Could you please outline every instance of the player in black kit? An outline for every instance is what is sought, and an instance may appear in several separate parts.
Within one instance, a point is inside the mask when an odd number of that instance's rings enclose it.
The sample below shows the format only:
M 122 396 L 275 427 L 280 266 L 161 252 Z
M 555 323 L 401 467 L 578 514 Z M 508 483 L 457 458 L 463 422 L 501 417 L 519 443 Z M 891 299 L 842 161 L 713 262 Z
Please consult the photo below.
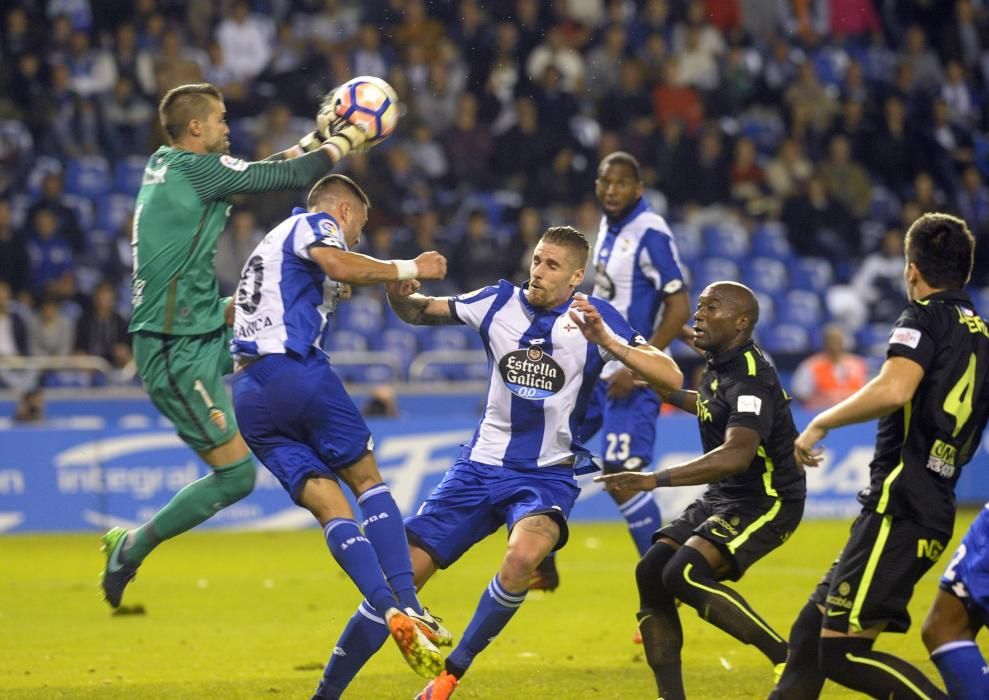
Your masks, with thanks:
M 738 580 L 751 565 L 787 540 L 802 518 L 806 490 L 804 472 L 792 456 L 796 432 L 786 396 L 775 371 L 750 338 L 760 310 L 750 289 L 734 282 L 716 282 L 701 292 L 694 316 L 694 344 L 706 352 L 707 366 L 698 390 L 664 393 L 663 399 L 697 416 L 704 455 L 687 463 L 657 472 L 629 472 L 596 477 L 608 487 L 647 491 L 657 487 L 710 484 L 703 497 L 689 506 L 680 517 L 653 534 L 654 543 L 635 568 L 641 606 L 637 616 L 647 658 L 663 700 L 678 700 L 685 697 L 681 674 L 683 634 L 675 599 L 695 608 L 701 617 L 746 644 L 754 645 L 779 667 L 786 657 L 786 641 L 736 592 L 719 581 Z
M 870 485 L 858 495 L 863 508 L 852 526 L 849 541 L 800 614 L 791 631 L 786 669 L 771 697 L 780 700 L 818 698 L 825 678 L 876 698 L 947 698 L 922 672 L 895 656 L 872 650 L 880 631 L 905 632 L 911 623 L 907 608 L 915 584 L 936 561 L 951 538 L 955 516 L 954 487 L 961 470 L 978 447 L 989 409 L 989 339 L 986 327 L 963 290 L 973 266 L 974 239 L 964 221 L 949 215 L 933 213 L 921 216 L 908 230 L 905 242 L 905 276 L 910 302 L 895 324 L 880 374 L 849 398 L 816 416 L 796 441 L 797 458 L 808 467 L 818 465 L 822 450 L 814 447 L 834 428 L 879 418 Z

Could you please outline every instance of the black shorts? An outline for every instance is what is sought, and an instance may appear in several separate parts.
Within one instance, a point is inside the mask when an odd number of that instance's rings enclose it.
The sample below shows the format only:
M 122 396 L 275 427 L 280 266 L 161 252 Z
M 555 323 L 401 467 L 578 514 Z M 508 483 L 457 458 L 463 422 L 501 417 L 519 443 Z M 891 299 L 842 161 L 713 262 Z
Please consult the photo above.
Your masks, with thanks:
M 863 510 L 852 524 L 849 540 L 835 562 L 812 594 L 811 601 L 826 608 L 822 627 L 841 633 L 855 632 L 885 624 L 885 631 L 903 633 L 909 629 L 911 620 L 907 608 L 915 585 L 937 560 L 950 538 L 944 534 L 918 525 L 909 520 Z
M 718 500 L 702 497 L 686 508 L 682 515 L 655 533 L 652 541 L 665 536 L 682 545 L 694 534 L 714 543 L 722 552 L 731 566 L 730 580 L 738 580 L 751 565 L 785 542 L 796 528 L 803 516 L 804 500 L 749 499 L 741 500 Z

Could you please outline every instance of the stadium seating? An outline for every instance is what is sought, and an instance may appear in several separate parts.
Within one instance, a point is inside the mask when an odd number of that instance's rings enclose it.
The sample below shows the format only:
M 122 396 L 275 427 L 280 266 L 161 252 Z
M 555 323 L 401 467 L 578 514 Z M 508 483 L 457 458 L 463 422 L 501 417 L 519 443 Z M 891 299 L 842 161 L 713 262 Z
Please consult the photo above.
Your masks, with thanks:
M 736 225 L 721 224 L 719 225 L 705 225 L 701 231 L 704 255 L 711 257 L 720 256 L 737 259 L 746 256 L 749 251 L 749 241 L 747 232 L 740 226 Z
M 471 341 L 470 336 L 477 336 L 476 332 L 464 326 L 451 326 L 433 327 L 430 332 L 423 335 L 422 339 L 422 345 L 425 350 L 464 350 L 471 349 Z
M 693 290 L 698 293 L 713 282 L 728 280 L 740 280 L 740 273 L 738 265 L 730 259 L 719 257 L 707 257 L 698 261 L 695 267 L 693 277 Z
M 142 156 L 128 156 L 116 162 L 114 169 L 114 190 L 132 197 L 136 195 L 141 185 L 145 164 L 147 159 Z
M 62 196 L 62 201 L 76 213 L 79 226 L 82 230 L 86 230 L 94 226 L 96 222 L 93 200 L 86 196 L 75 194 L 66 194 Z
M 809 352 L 811 348 L 809 332 L 803 326 L 790 323 L 778 323 L 761 328 L 759 332 L 759 343 L 769 352 L 775 354 L 800 354 Z
M 100 156 L 83 156 L 69 161 L 65 169 L 65 192 L 89 198 L 96 198 L 109 192 L 112 187 L 112 179 L 110 165 L 106 159 Z
M 788 263 L 792 261 L 794 255 L 788 241 L 784 227 L 780 224 L 775 225 L 767 223 L 759 227 L 753 232 L 751 242 L 751 255 L 760 257 L 777 259 Z
M 754 291 L 770 295 L 778 294 L 787 288 L 788 277 L 785 264 L 779 260 L 761 257 L 748 259 L 743 265 L 742 281 Z
M 364 352 L 368 350 L 368 342 L 365 336 L 356 331 L 338 328 L 329 333 L 327 340 L 325 349 L 331 354 L 331 360 L 333 352 Z
M 382 302 L 370 295 L 358 295 L 339 304 L 335 313 L 335 328 L 342 330 L 347 330 L 359 333 L 370 334 L 378 332 L 384 323 L 384 311 Z
M 134 211 L 134 197 L 128 194 L 120 193 L 112 193 L 102 196 L 98 201 L 96 221 L 97 226 L 109 231 L 118 231 L 129 215 Z
M 821 294 L 833 283 L 834 273 L 831 263 L 826 258 L 808 257 L 803 257 L 796 260 L 790 275 L 790 286 L 795 289 L 813 291 Z
M 826 319 L 824 310 L 820 295 L 813 291 L 797 289 L 791 289 L 778 297 L 777 308 L 777 319 L 779 323 L 798 325 L 809 331 L 823 323 Z

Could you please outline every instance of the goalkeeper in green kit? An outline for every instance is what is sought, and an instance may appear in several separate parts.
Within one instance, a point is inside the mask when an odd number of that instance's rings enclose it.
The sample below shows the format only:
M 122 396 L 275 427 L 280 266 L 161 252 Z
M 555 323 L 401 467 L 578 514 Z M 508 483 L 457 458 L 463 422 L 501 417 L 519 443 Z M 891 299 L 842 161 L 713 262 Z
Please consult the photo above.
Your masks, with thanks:
M 173 423 L 179 436 L 210 466 L 212 473 L 184 487 L 150 520 L 132 531 L 114 527 L 101 538 L 107 562 L 101 580 L 104 597 L 113 609 L 119 607 L 125 587 L 134 578 L 137 568 L 157 545 L 200 524 L 221 509 L 249 495 L 255 482 L 255 464 L 239 431 L 222 376 L 232 371 L 226 315 L 228 303 L 219 294 L 214 265 L 217 239 L 225 226 L 233 195 L 305 188 L 320 178 L 353 149 L 366 141 L 364 130 L 337 118 L 328 105 L 317 116 L 317 130 L 304 137 L 297 146 L 259 162 L 245 162 L 229 155 L 229 132 L 222 93 L 209 83 L 175 87 L 161 99 L 158 115 L 171 145 L 159 148 L 148 160 L 133 217 L 132 340 L 136 366 L 152 402 Z

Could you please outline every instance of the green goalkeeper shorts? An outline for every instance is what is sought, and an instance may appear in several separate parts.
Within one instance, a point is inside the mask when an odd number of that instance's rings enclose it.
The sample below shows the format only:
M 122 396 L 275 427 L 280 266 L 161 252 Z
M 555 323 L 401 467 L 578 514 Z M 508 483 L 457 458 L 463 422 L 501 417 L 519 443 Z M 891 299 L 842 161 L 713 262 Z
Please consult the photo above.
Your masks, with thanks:
M 140 331 L 133 335 L 133 350 L 137 370 L 152 401 L 159 411 L 172 421 L 179 436 L 197 452 L 206 451 L 226 443 L 236 435 L 238 429 L 231 400 L 223 381 L 223 375 L 232 372 L 232 362 L 229 351 L 230 329 L 224 326 L 209 334 L 188 336 L 167 335 Z

